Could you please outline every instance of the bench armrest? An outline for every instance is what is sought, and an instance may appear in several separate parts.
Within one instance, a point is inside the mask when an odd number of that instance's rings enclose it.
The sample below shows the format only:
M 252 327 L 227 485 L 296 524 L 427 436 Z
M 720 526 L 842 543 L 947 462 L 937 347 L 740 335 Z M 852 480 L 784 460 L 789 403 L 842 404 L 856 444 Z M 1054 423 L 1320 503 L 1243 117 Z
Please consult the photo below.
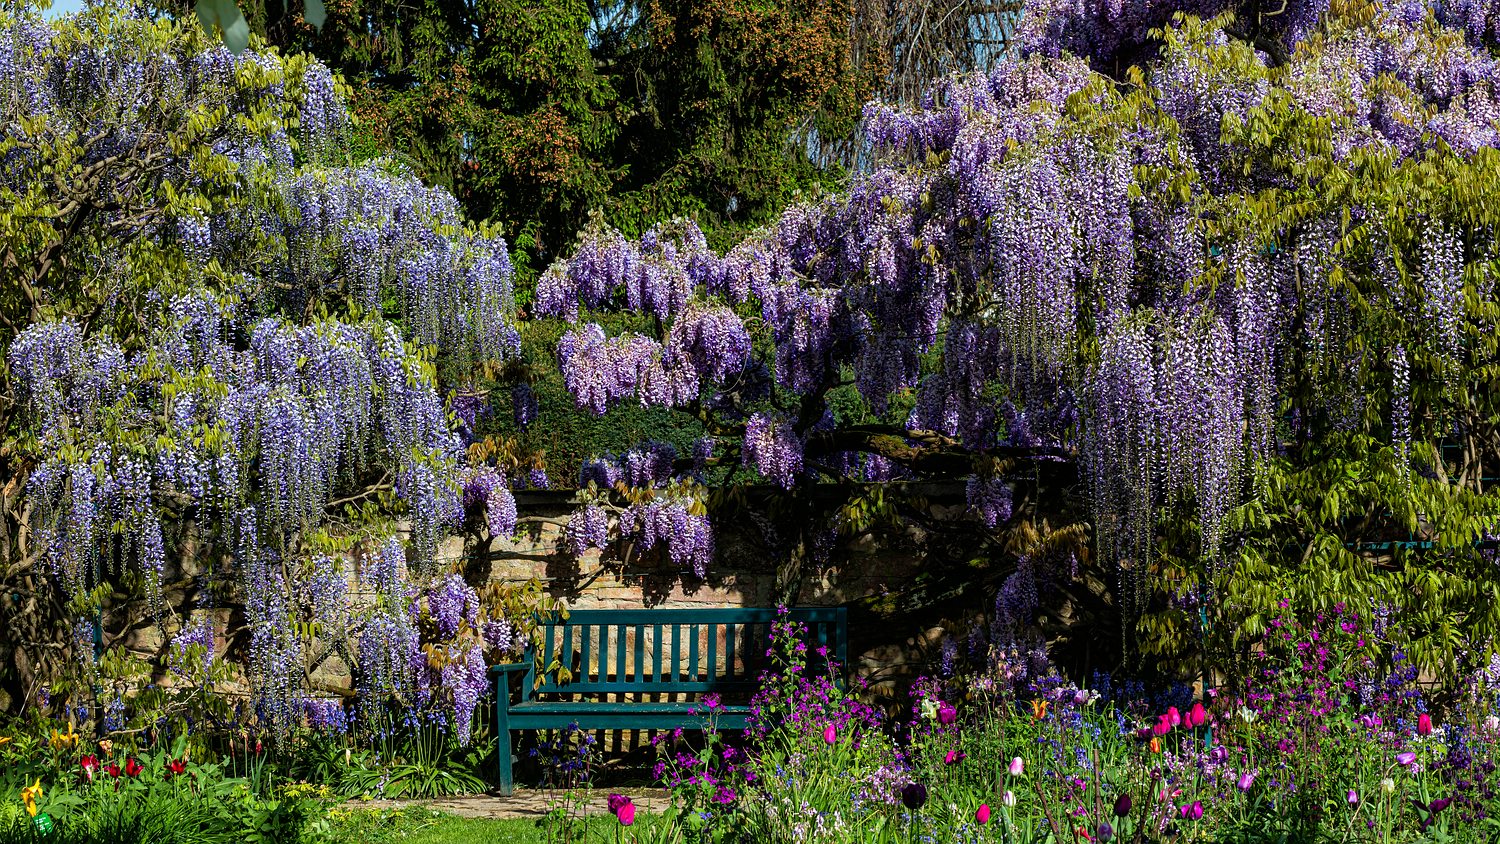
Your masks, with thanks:
M 489 671 L 492 675 L 505 674 L 509 674 L 517 672 L 523 672 L 532 668 L 534 663 L 529 662 L 522 662 L 498 664 L 490 667 Z
M 505 704 L 509 704 L 510 677 L 515 674 L 522 674 L 521 697 L 523 701 L 529 698 L 535 675 L 535 656 L 533 648 L 528 647 L 517 662 L 497 664 L 489 669 L 496 686 L 497 697 L 503 695 Z

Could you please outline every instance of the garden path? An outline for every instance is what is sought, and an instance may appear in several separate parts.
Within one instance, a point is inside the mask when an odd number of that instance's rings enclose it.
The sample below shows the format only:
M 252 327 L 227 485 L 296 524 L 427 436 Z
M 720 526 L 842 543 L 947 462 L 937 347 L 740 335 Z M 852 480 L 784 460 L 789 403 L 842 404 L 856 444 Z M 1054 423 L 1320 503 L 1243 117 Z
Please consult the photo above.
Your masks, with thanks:
M 669 805 L 665 795 L 660 789 L 602 789 L 570 792 L 553 790 L 517 788 L 513 796 L 503 797 L 489 794 L 465 795 L 427 800 L 402 800 L 384 799 L 348 801 L 346 808 L 395 809 L 419 807 L 467 818 L 497 819 L 540 818 L 557 806 L 576 801 L 580 801 L 585 814 L 607 814 L 606 800 L 610 793 L 626 794 L 642 811 L 661 812 Z

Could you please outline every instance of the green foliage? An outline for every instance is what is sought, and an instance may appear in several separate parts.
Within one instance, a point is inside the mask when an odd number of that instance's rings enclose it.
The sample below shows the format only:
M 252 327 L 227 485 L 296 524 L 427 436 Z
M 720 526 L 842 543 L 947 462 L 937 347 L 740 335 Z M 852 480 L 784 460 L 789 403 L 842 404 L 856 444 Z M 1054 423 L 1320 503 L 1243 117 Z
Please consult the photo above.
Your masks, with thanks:
M 44 835 L 28 812 L 14 810 L 24 805 L 16 790 L 6 790 L 0 812 L 0 842 L 80 842 L 148 842 L 166 844 L 253 842 L 257 844 L 287 844 L 316 841 L 318 802 L 295 791 L 255 792 L 246 780 L 228 777 L 220 765 L 186 762 L 181 773 L 171 774 L 166 765 L 176 757 L 160 751 L 138 757 L 121 755 L 112 762 L 123 768 L 130 759 L 141 767 L 134 776 L 121 770 L 115 776 L 103 769 L 112 761 L 107 755 L 91 776 L 74 758 L 46 777 L 37 777 L 43 794 L 36 801 L 38 812 L 51 820 L 52 831 Z
M 670 215 L 693 216 L 719 247 L 777 212 L 799 193 L 832 184 L 838 173 L 820 168 L 803 141 L 813 136 L 848 137 L 876 83 L 873 70 L 857 71 L 850 61 L 852 8 L 847 2 L 717 0 L 713 3 L 480 0 L 464 3 L 363 0 L 331 6 L 321 30 L 308 26 L 299 10 L 270 0 L 245 5 L 252 28 L 279 46 L 309 50 L 342 73 L 355 90 L 355 110 L 370 148 L 391 147 L 411 160 L 424 179 L 455 188 L 474 218 L 496 220 L 522 253 L 516 264 L 525 279 L 568 251 L 574 235 L 594 209 L 631 235 Z

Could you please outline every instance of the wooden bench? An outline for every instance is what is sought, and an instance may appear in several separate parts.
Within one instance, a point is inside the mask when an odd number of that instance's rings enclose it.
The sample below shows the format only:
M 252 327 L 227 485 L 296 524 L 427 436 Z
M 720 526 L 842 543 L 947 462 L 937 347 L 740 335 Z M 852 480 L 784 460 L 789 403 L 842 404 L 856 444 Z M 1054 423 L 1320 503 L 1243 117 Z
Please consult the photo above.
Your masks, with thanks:
M 513 793 L 512 731 L 578 728 L 586 730 L 660 730 L 680 728 L 704 729 L 710 717 L 700 699 L 709 692 L 720 696 L 723 704 L 712 717 L 718 729 L 745 729 L 749 717 L 749 700 L 765 667 L 771 625 L 782 616 L 774 609 L 575 610 L 565 619 L 550 617 L 540 622 L 541 652 L 530 647 L 520 662 L 495 666 L 499 784 L 502 795 Z M 786 610 L 785 618 L 806 625 L 810 666 L 820 661 L 814 650 L 821 645 L 841 669 L 847 665 L 847 616 L 845 608 L 800 608 Z M 511 676 L 521 673 L 519 701 L 511 702 Z

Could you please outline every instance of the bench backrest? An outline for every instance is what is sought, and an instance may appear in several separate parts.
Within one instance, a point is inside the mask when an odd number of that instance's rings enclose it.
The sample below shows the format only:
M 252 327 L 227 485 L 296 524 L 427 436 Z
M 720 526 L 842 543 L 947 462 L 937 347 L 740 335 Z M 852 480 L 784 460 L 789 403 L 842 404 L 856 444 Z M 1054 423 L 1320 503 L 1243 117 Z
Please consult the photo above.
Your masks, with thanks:
M 758 686 L 759 673 L 765 668 L 771 625 L 783 616 L 775 609 L 647 609 L 643 610 L 576 610 L 565 619 L 551 617 L 540 621 L 542 682 L 536 683 L 535 668 L 522 684 L 523 700 L 543 695 L 585 696 L 631 694 L 714 694 L 748 697 Z M 788 608 L 784 617 L 806 626 L 809 651 L 823 646 L 841 668 L 847 664 L 847 617 L 845 608 Z M 555 662 L 566 669 L 566 676 L 549 669 Z M 810 652 L 810 667 L 821 661 Z

